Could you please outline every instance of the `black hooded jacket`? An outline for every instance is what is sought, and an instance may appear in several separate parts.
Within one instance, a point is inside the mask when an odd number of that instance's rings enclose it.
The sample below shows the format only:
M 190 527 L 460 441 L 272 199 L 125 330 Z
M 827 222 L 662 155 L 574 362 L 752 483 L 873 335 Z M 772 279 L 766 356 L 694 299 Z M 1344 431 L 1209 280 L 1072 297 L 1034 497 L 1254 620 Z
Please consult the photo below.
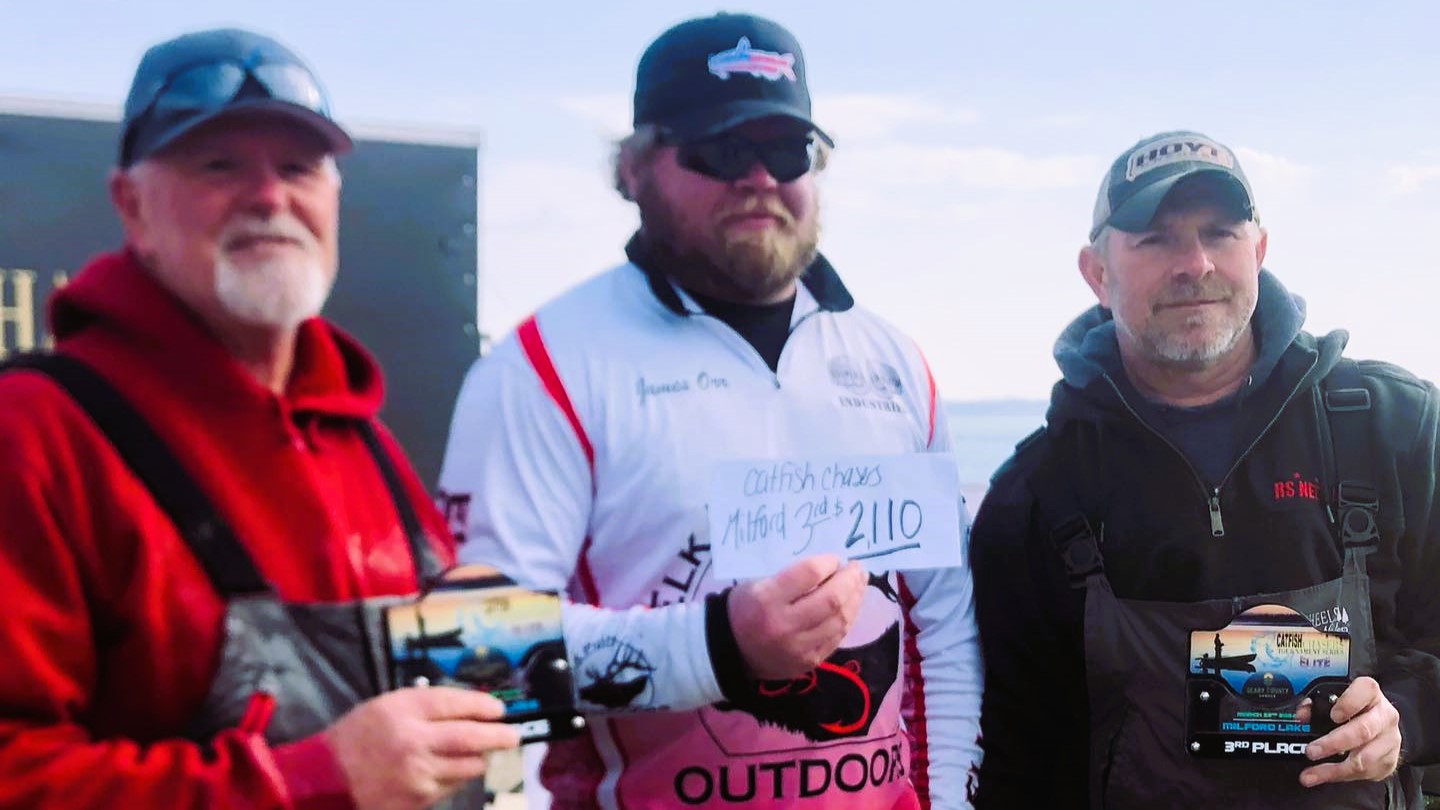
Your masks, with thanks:
M 1254 327 L 1259 349 L 1249 380 L 1235 396 L 1179 419 L 1137 394 L 1124 375 L 1109 313 L 1096 306 L 1063 333 L 1054 351 L 1065 378 L 1054 387 L 1045 430 L 1025 440 L 993 479 L 973 526 L 971 559 L 986 674 L 982 719 L 984 756 L 976 808 L 1087 807 L 1089 733 L 1082 629 L 1084 590 L 1072 588 L 1031 490 L 1041 461 L 1060 453 L 1082 508 L 1099 538 L 1107 576 L 1121 598 L 1190 602 L 1296 589 L 1338 577 L 1344 557 L 1333 520 L 1338 481 L 1319 384 L 1339 359 L 1348 335 L 1340 331 L 1318 338 L 1302 331 L 1304 305 L 1263 270 Z M 1438 401 L 1435 387 L 1389 364 L 1362 362 L 1359 367 L 1374 404 L 1362 422 L 1371 431 L 1382 540 L 1368 560 L 1379 667 L 1376 680 L 1400 712 L 1405 761 L 1426 765 L 1440 761 L 1440 511 L 1435 507 Z

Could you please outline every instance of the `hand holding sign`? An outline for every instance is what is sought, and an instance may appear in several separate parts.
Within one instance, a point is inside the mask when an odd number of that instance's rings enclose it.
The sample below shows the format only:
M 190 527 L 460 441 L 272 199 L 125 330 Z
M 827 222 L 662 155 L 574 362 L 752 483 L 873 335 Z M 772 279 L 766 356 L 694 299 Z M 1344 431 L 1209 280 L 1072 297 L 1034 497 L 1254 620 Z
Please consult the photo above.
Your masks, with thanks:
M 710 539 L 718 576 L 739 579 L 768 576 L 803 558 L 823 554 L 860 561 L 871 571 L 944 567 L 960 563 L 959 478 L 955 460 L 948 454 L 921 453 L 891 456 L 778 459 L 725 462 L 713 470 L 709 514 Z
M 750 675 L 763 680 L 788 680 L 811 670 L 833 653 L 848 633 L 858 615 L 868 579 L 860 565 L 843 563 L 831 554 L 803 559 L 773 576 L 739 584 L 728 599 L 728 613 L 737 643 Z

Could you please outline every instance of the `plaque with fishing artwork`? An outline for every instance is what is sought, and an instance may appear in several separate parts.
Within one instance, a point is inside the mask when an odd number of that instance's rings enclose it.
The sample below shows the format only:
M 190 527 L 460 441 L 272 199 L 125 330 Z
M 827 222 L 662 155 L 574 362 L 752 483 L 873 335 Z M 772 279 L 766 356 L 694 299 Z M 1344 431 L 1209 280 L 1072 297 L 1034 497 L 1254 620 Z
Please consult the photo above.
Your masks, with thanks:
M 524 743 L 574 736 L 586 726 L 576 709 L 575 687 L 562 632 L 562 602 L 556 593 L 527 590 L 491 570 L 476 566 L 473 574 L 454 574 L 416 602 L 389 607 L 385 612 L 391 682 L 398 686 L 451 686 L 486 691 L 505 704 L 504 722 L 516 725 Z
M 1347 633 L 1319 631 L 1295 610 L 1279 605 L 1259 605 L 1240 614 L 1230 624 L 1217 630 L 1194 630 L 1190 636 L 1187 684 L 1187 748 L 1194 756 L 1214 758 L 1303 758 L 1308 743 L 1336 728 L 1330 717 L 1331 708 L 1350 683 L 1350 639 Z

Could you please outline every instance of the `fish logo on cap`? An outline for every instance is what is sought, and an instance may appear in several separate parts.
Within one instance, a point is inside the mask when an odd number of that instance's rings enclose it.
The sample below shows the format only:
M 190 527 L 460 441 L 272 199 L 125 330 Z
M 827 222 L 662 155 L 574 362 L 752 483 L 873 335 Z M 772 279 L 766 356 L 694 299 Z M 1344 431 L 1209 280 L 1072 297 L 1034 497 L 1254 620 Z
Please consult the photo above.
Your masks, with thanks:
M 732 74 L 742 73 L 776 82 L 783 77 L 793 82 L 797 80 L 794 70 L 795 55 L 791 53 L 782 54 L 777 52 L 753 49 L 748 38 L 742 36 L 735 47 L 709 56 L 707 63 L 708 71 L 722 80 L 728 80 Z

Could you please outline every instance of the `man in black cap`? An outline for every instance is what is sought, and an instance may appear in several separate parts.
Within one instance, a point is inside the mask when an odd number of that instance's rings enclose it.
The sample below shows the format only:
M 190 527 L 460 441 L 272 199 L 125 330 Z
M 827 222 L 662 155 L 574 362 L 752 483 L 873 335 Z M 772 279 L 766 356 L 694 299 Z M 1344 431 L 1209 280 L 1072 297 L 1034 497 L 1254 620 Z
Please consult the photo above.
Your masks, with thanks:
M 1435 499 L 1440 410 L 1435 387 L 1389 364 L 1344 358 L 1345 331 L 1316 337 L 1302 331 L 1305 305 L 1262 266 L 1269 238 L 1258 222 L 1251 189 L 1233 150 L 1197 132 L 1167 132 L 1143 140 L 1118 157 L 1103 181 L 1080 271 L 1100 302 L 1063 331 L 1054 351 L 1064 377 L 1055 387 L 1045 427 L 1028 438 L 995 476 L 974 527 L 973 561 L 987 678 L 982 725 L 985 752 L 977 808 L 1417 808 L 1423 805 L 1415 766 L 1440 760 L 1440 516 Z
M 710 551 L 734 540 L 710 534 L 707 516 L 714 465 L 739 458 L 784 470 L 784 460 L 817 456 L 893 456 L 950 450 L 934 384 L 917 347 L 894 328 L 857 306 L 829 263 L 819 252 L 817 174 L 833 144 L 812 120 L 806 64 L 794 36 L 771 21 L 740 13 L 684 21 L 661 35 L 640 59 L 634 101 L 635 132 L 619 145 L 615 168 L 618 190 L 640 208 L 641 226 L 626 248 L 628 261 L 547 304 L 471 371 L 457 406 L 441 482 L 452 504 L 465 558 L 490 562 L 529 587 L 569 591 L 566 634 L 586 709 L 611 716 L 591 723 L 587 737 L 552 745 L 541 775 L 562 807 L 964 807 L 975 754 L 980 682 L 968 573 L 963 567 L 871 574 L 832 555 L 803 558 L 771 577 L 737 583 L 716 576 Z M 737 531 L 754 538 L 803 529 L 806 518 L 789 510 L 777 515 L 752 512 Z M 813 493 L 829 472 L 776 474 L 775 484 Z M 822 495 L 808 519 L 853 522 Z M 963 531 L 955 532 L 953 551 L 963 559 Z
M 0 806 L 38 808 L 121 807 L 422 808 L 478 787 L 488 750 L 517 744 L 515 731 L 495 721 L 503 707 L 488 695 L 448 688 L 404 689 L 377 698 L 378 610 L 385 601 L 413 593 L 454 560 L 448 529 L 398 445 L 377 419 L 384 390 L 378 368 L 360 344 L 318 316 L 336 275 L 340 177 L 333 156 L 351 148 L 313 74 L 293 53 L 271 39 L 235 29 L 188 34 L 149 49 L 139 65 L 127 103 L 110 194 L 126 231 L 125 248 L 96 258 L 50 301 L 55 354 L 23 358 L 0 374 L 0 632 Z

